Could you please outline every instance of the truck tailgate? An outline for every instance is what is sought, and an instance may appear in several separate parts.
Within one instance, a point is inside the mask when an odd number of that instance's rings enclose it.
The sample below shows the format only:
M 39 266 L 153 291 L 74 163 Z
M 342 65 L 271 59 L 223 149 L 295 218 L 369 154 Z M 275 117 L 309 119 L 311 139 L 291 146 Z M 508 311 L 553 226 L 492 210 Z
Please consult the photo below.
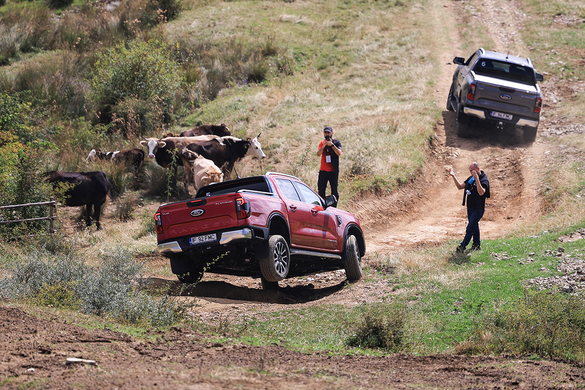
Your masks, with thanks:
M 485 76 L 476 75 L 477 86 L 473 105 L 498 111 L 507 112 L 523 116 L 531 116 L 535 106 L 536 98 L 540 95 L 537 87 L 510 81 L 506 81 Z
M 235 201 L 237 195 L 232 193 L 208 198 L 200 198 L 161 206 L 159 210 L 163 226 L 165 227 L 163 233 L 158 235 L 159 242 L 169 239 L 213 231 L 231 227 L 238 226 Z

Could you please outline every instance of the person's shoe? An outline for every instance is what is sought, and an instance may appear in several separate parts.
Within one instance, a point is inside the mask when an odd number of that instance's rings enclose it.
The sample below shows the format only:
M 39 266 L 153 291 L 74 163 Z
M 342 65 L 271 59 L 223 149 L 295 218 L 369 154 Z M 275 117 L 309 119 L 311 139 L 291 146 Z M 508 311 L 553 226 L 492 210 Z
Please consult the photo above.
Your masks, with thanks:
M 456 248 L 456 253 L 464 253 L 465 251 L 465 247 L 464 247 L 460 245 Z
M 481 250 L 480 245 L 473 244 L 471 248 L 472 251 L 477 251 Z

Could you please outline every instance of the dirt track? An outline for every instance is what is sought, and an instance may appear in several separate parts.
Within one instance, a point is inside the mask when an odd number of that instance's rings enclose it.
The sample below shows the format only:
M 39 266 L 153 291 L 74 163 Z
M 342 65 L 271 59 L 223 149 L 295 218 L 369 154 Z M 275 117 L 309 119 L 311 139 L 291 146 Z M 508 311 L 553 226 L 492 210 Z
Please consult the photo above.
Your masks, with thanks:
M 89 330 L 62 323 L 59 318 L 37 319 L 18 309 L 0 306 L 0 386 L 17 389 L 22 383 L 34 381 L 41 388 L 123 388 L 165 388 L 169 389 L 252 388 L 322 389 L 337 388 L 405 388 L 420 387 L 454 389 L 461 388 L 571 388 L 585 385 L 585 374 L 581 368 L 559 362 L 531 361 L 511 357 L 415 356 L 397 355 L 389 357 L 330 357 L 325 354 L 305 355 L 278 347 L 257 347 L 210 343 L 200 334 L 179 329 L 163 334 L 158 341 L 142 341 L 108 330 Z M 369 255 L 431 245 L 461 238 L 466 224 L 465 210 L 461 205 L 461 195 L 447 174 L 447 167 L 453 167 L 460 179 L 465 179 L 469 162 L 476 161 L 488 173 L 492 187 L 492 197 L 481 225 L 483 239 L 504 235 L 520 223 L 539 216 L 541 209 L 538 203 L 536 175 L 543 155 L 542 144 L 523 145 L 516 135 L 497 134 L 492 137 L 464 140 L 457 138 L 453 133 L 454 113 L 445 111 L 441 122 L 437 123 L 431 162 L 419 180 L 387 198 L 368 198 L 352 205 L 352 211 L 359 215 L 365 231 Z M 259 280 L 207 275 L 202 283 L 190 291 L 201 305 L 194 314 L 206 322 L 228 315 L 233 321 L 247 314 L 330 303 L 353 305 L 376 300 L 384 287 L 375 283 L 360 283 L 344 289 L 344 272 L 317 275 L 302 282 L 294 280 L 281 283 L 282 289 L 277 293 L 261 291 Z M 517 32 L 522 19 L 512 1 L 486 0 L 482 11 L 499 50 L 522 47 Z M 454 67 L 451 63 L 453 52 L 445 52 L 442 61 L 444 65 L 436 93 L 438 101 L 444 102 Z M 65 365 L 67 356 L 96 360 L 97 366 L 87 364 Z M 465 2 L 448 2 L 454 19 L 458 7 L 465 7 Z M 453 47 L 458 47 L 459 37 L 453 36 Z M 148 261 L 166 261 L 158 257 Z M 432 189 L 432 198 L 425 195 Z M 166 281 L 155 277 L 154 282 Z

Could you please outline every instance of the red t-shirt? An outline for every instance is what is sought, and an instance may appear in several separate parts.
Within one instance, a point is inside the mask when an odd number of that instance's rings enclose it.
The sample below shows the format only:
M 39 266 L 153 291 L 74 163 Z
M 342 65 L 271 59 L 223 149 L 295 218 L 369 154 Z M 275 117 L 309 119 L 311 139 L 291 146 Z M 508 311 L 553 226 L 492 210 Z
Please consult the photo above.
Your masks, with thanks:
M 321 157 L 321 165 L 320 170 L 330 172 L 339 172 L 339 157 L 334 151 L 332 147 L 326 146 L 323 150 Z M 332 139 L 333 144 L 339 149 L 341 150 L 342 146 L 340 140 Z M 319 149 L 323 146 L 324 140 L 319 143 Z

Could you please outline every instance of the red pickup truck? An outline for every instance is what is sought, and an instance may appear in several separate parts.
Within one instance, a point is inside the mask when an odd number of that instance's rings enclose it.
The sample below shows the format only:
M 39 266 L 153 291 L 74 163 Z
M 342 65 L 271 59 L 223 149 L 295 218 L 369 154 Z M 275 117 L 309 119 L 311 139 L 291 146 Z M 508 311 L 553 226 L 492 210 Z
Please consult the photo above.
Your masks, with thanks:
M 260 277 L 264 288 L 276 288 L 278 281 L 291 277 L 332 270 L 345 269 L 348 281 L 359 280 L 362 276 L 361 259 L 366 249 L 363 233 L 358 218 L 350 213 L 334 207 L 335 197 L 329 196 L 325 201 L 307 185 L 296 177 L 284 174 L 270 172 L 264 175 L 244 178 L 213 184 L 200 188 L 194 199 L 161 205 L 155 215 L 156 228 L 159 251 L 170 259 L 172 271 L 183 283 L 197 283 L 206 271 L 234 275 Z

